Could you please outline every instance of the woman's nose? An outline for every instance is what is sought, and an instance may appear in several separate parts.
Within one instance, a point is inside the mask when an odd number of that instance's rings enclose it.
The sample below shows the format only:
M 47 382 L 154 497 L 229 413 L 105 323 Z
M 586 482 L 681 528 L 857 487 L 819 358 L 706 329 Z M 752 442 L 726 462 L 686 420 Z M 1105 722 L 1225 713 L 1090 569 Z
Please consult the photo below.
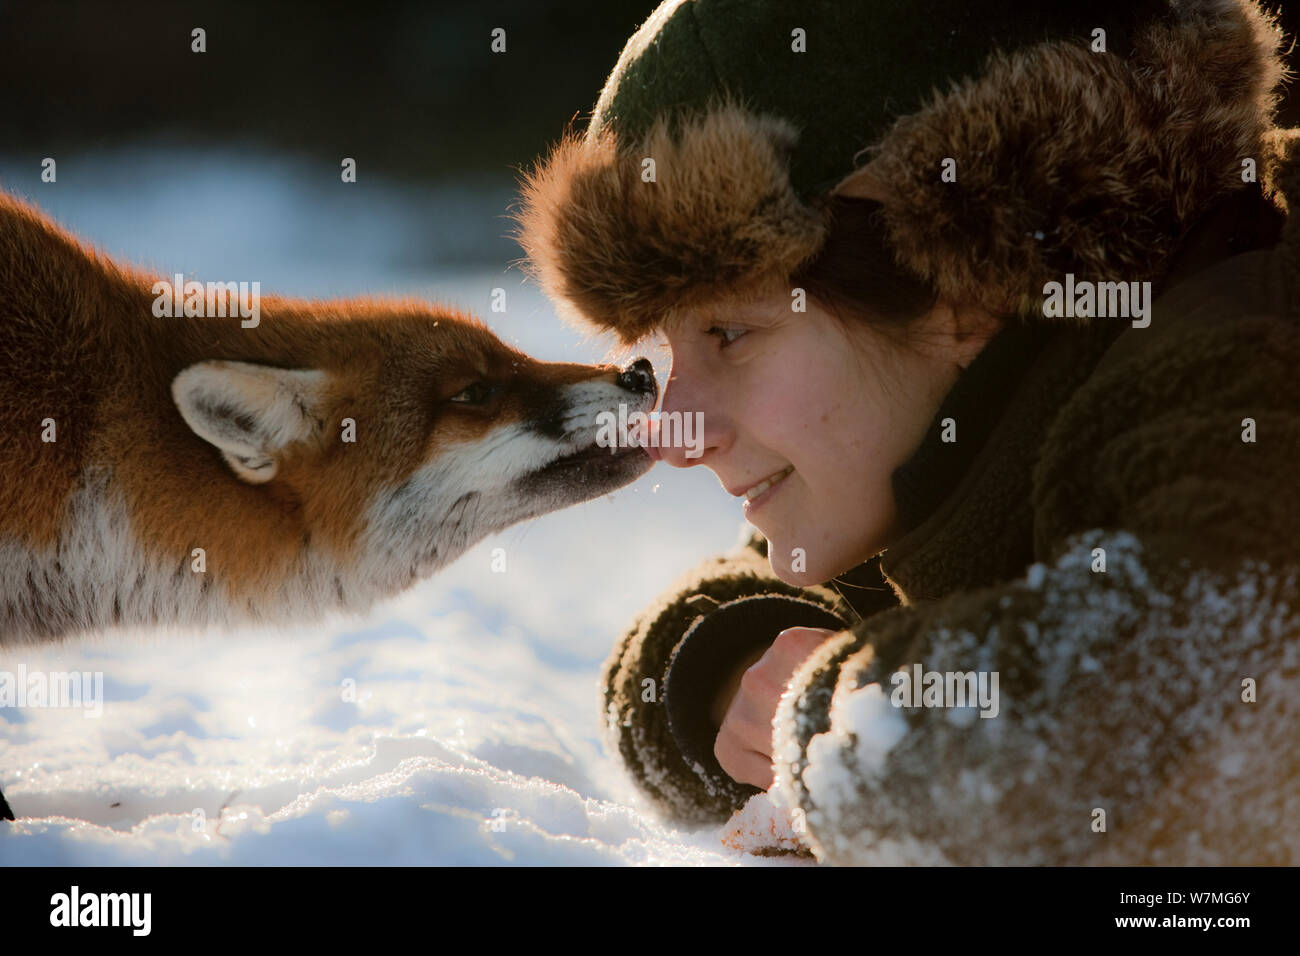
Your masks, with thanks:
M 692 389 L 690 380 L 674 371 L 664 386 L 657 424 L 651 426 L 650 455 L 657 461 L 661 460 L 674 467 L 685 468 L 701 464 L 710 451 L 716 451 L 720 441 L 716 418 L 707 413 L 698 391 Z

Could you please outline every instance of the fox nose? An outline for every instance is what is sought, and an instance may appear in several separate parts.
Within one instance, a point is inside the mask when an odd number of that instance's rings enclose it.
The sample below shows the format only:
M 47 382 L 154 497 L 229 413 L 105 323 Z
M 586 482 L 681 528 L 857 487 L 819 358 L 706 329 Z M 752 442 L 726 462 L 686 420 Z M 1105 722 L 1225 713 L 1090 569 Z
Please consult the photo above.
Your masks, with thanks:
M 634 392 L 656 395 L 658 390 L 657 383 L 654 377 L 652 364 L 644 357 L 639 357 L 621 371 L 617 379 L 617 384 L 624 389 Z

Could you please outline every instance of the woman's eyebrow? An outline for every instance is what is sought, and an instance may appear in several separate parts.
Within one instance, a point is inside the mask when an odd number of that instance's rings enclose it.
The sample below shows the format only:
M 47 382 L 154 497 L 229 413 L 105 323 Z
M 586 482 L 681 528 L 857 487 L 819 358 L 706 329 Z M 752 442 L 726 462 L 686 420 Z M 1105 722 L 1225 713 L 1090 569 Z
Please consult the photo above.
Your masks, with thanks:
M 731 309 L 727 319 L 734 321 L 763 325 L 771 324 L 776 321 L 776 316 L 770 307 L 766 307 L 755 304 L 738 304 Z

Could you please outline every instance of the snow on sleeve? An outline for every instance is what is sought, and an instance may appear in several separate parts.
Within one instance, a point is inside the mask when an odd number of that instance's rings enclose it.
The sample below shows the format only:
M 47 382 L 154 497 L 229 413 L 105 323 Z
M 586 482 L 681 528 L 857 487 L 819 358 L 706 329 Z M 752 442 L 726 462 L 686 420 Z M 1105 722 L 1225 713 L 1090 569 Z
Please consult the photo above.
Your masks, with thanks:
M 802 779 L 818 806 L 828 813 L 837 813 L 841 800 L 853 793 L 856 779 L 879 775 L 883 771 L 887 754 L 907 732 L 907 723 L 899 709 L 893 706 L 879 683 L 873 683 L 862 688 L 834 696 L 831 707 L 831 731 L 813 737 L 807 748 L 807 766 Z
M 900 648 L 904 659 L 868 662 L 874 650 L 866 647 L 840 665 L 864 686 L 840 677 L 829 707 L 830 729 L 810 738 L 801 756 L 791 728 L 808 715 L 799 713 L 777 737 L 778 759 L 802 766 L 799 779 L 813 845 L 824 861 L 861 865 L 946 860 L 960 864 L 1057 864 L 1101 859 L 1130 863 L 1300 862 L 1300 826 L 1292 797 L 1300 763 L 1285 743 L 1300 727 L 1300 678 L 1295 667 L 1300 636 L 1300 596 L 1294 568 L 1276 569 L 1248 560 L 1230 577 L 1184 566 L 1173 556 L 1149 553 L 1132 533 L 1094 531 L 1076 536 L 1056 562 L 1031 568 L 1023 580 L 920 606 L 887 619 L 888 634 L 868 632 L 877 647 Z M 918 662 L 929 672 L 1000 674 L 998 709 L 992 720 L 966 713 L 957 721 L 950 706 L 893 707 L 880 683 L 885 673 Z M 1242 699 L 1247 679 L 1269 692 L 1251 704 Z M 1094 571 L 1093 548 L 1105 547 L 1107 571 Z M 1231 732 L 1234 749 L 1211 746 Z M 1105 814 L 1106 830 L 1095 829 L 1098 811 Z

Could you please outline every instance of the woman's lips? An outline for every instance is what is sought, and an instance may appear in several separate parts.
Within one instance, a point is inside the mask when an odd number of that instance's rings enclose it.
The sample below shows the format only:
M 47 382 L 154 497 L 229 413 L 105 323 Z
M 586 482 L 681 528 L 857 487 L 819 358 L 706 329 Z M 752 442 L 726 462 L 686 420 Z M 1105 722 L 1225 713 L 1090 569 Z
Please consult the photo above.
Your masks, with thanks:
M 771 498 L 773 493 L 794 470 L 792 465 L 768 477 L 745 492 L 746 501 L 743 506 L 743 510 L 747 518 L 755 510 Z
M 750 488 L 744 493 L 746 498 L 751 500 L 755 498 L 772 485 L 774 485 L 788 475 L 793 469 L 793 465 L 786 467 L 764 479 Z

